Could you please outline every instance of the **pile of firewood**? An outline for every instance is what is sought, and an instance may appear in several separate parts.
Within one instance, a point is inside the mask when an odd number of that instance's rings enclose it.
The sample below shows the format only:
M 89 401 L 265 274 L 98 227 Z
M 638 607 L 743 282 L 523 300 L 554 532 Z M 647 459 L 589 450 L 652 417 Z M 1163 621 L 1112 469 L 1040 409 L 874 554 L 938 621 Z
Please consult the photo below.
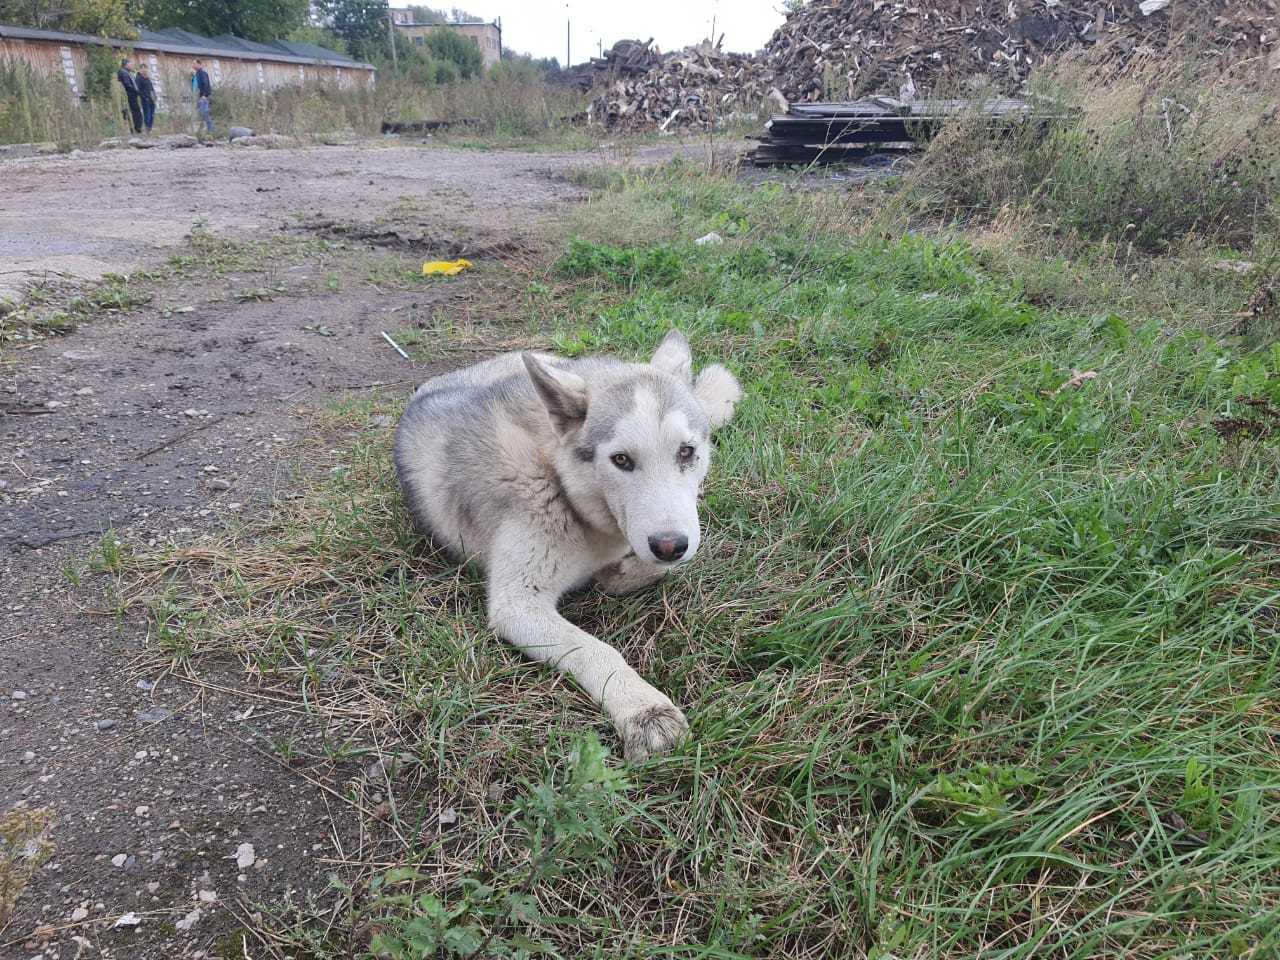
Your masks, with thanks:
M 622 56 L 616 54 L 617 44 L 600 68 L 602 76 L 589 110 L 590 121 L 614 129 L 626 131 L 653 129 L 707 128 L 741 115 L 753 117 L 772 88 L 771 76 L 758 57 L 723 52 L 719 43 L 704 42 L 673 53 L 660 54 L 643 44 L 647 59 L 632 40 Z
M 789 101 L 849 100 L 868 93 L 896 95 L 903 99 L 976 80 L 1012 93 L 1018 90 L 1034 68 L 1058 53 L 1097 50 L 1096 63 L 1121 72 L 1137 60 L 1165 58 L 1193 47 L 1224 65 L 1257 56 L 1273 45 L 1280 27 L 1274 3 L 1263 0 L 1110 0 L 1103 2 L 1044 0 L 813 0 L 792 12 L 764 48 L 765 61 Z
M 577 87 L 584 93 L 618 78 L 635 76 L 646 73 L 660 57 L 651 38 L 644 42 L 627 39 L 618 41 L 601 57 L 594 57 L 586 62 L 562 71 L 557 78 L 560 82 Z
M 664 55 L 647 42 L 621 41 L 604 56 L 567 72 L 565 80 L 593 93 L 589 121 L 619 130 L 703 128 L 762 110 L 784 113 L 789 103 L 855 99 L 872 93 L 907 100 L 988 84 L 1010 95 L 1019 92 L 1032 70 L 1053 56 L 1082 55 L 1093 68 L 1115 76 L 1143 63 L 1156 63 L 1193 53 L 1215 69 L 1280 69 L 1280 17 L 1274 0 L 812 0 L 793 9 L 759 55 L 723 53 L 718 40 Z

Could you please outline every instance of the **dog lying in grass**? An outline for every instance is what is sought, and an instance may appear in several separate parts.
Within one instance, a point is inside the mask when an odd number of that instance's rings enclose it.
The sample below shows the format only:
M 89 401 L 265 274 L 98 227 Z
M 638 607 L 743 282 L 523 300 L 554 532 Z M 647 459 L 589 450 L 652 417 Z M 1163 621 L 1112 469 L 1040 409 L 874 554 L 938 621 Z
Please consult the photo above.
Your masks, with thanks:
M 428 380 L 416 390 L 397 428 L 394 456 L 402 491 L 418 530 L 458 561 L 480 563 L 487 576 L 489 621 L 494 630 L 532 659 L 549 662 L 570 675 L 610 716 L 630 761 L 669 750 L 689 729 L 685 717 L 671 700 L 639 676 L 615 649 L 561 618 L 556 606 L 563 595 L 594 582 L 618 596 L 650 586 L 695 555 L 701 540 L 696 501 L 711 458 L 710 432 L 729 421 L 742 392 L 734 376 L 720 364 L 707 365 L 694 379 L 690 346 L 682 333 L 671 331 L 646 365 L 601 356 L 568 360 L 544 354 L 511 353 Z

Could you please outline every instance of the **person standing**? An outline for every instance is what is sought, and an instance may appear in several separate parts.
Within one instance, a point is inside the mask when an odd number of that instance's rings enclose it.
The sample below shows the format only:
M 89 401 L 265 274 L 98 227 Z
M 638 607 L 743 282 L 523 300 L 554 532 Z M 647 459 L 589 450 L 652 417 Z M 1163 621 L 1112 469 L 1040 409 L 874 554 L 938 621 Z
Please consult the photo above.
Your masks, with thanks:
M 140 65 L 134 78 L 141 106 L 143 122 L 147 133 L 152 132 L 156 106 L 156 98 L 154 85 L 149 76 L 149 69 L 144 65 Z
M 132 61 L 126 58 L 121 61 L 121 66 L 117 74 L 117 78 L 124 90 L 128 103 L 126 119 L 131 119 L 132 130 L 135 134 L 143 132 L 143 119 L 140 107 L 140 100 L 139 93 L 132 70 Z
M 197 108 L 208 132 L 212 134 L 215 130 L 211 115 L 211 108 L 212 86 L 208 73 L 200 60 L 196 58 L 193 62 L 192 79 L 192 90 L 196 97 Z

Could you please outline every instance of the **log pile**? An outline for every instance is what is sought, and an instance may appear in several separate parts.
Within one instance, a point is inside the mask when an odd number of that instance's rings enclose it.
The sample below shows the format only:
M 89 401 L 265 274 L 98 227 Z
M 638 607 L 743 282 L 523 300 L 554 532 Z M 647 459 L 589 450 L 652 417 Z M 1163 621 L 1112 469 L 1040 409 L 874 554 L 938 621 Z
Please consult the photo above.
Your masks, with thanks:
M 850 101 L 872 93 L 904 100 L 989 84 L 1010 95 L 1019 92 L 1033 69 L 1056 55 L 1080 55 L 1105 76 L 1119 75 L 1138 65 L 1194 55 L 1221 71 L 1236 63 L 1280 69 L 1280 19 L 1275 0 L 812 0 L 793 9 L 759 55 L 726 54 L 717 40 L 663 55 L 649 42 L 621 41 L 604 56 L 565 73 L 565 79 L 594 94 L 589 113 L 591 122 L 621 130 L 702 128 L 770 106 L 778 113 L 794 102 Z
M 660 57 L 651 37 L 648 41 L 626 39 L 618 41 L 601 57 L 594 57 L 584 63 L 561 72 L 557 78 L 560 82 L 576 87 L 585 94 L 595 87 L 600 87 L 620 78 L 633 77 L 646 73 Z
M 629 131 L 657 129 L 664 132 L 689 128 L 705 129 L 740 115 L 753 115 L 772 88 L 771 77 L 757 57 L 724 52 L 718 43 L 706 42 L 664 55 L 651 51 L 647 62 L 633 47 L 625 62 L 611 55 L 603 69 L 606 76 L 589 108 L 590 121 L 614 130 Z
M 898 95 L 903 99 L 944 86 L 958 87 L 976 77 L 1010 93 L 1018 90 L 1034 68 L 1056 54 L 1098 48 L 1097 65 L 1109 65 L 1111 73 L 1122 72 L 1135 62 L 1194 51 L 1223 65 L 1254 57 L 1273 47 L 1280 25 L 1273 2 L 1265 0 L 1110 0 L 1106 2 L 1039 0 L 814 0 L 790 14 L 765 47 L 763 59 L 788 101 L 850 100 L 868 93 Z

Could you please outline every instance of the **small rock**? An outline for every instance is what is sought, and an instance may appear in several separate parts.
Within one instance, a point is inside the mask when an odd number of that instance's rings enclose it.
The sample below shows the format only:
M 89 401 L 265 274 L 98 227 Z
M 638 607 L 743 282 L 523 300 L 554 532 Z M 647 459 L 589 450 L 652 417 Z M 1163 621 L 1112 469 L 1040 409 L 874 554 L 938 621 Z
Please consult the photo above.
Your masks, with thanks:
M 26 691 L 20 690 L 14 690 L 11 695 L 11 699 L 18 702 L 25 701 L 27 697 Z
M 242 843 L 236 848 L 235 857 L 238 869 L 243 870 L 247 869 L 253 866 L 256 860 L 254 846 L 249 843 Z
M 174 716 L 173 712 L 163 707 L 153 707 L 147 710 L 135 712 L 135 716 L 140 722 L 147 723 L 158 723 L 169 719 Z
M 228 129 L 228 138 L 233 140 L 245 137 L 251 137 L 255 135 L 255 131 L 253 129 L 240 126 L 234 126 Z
M 113 929 L 121 927 L 136 927 L 143 921 L 136 913 L 130 912 L 118 918 L 113 925 Z
M 109 730 L 117 726 L 117 721 L 114 719 L 107 718 L 95 721 L 95 727 L 100 731 L 104 731 Z
M 141 137 L 133 137 L 128 140 L 128 145 L 137 149 L 151 149 L 160 146 L 160 143 L 154 139 Z
M 378 414 L 371 417 L 369 422 L 371 426 L 382 428 L 391 426 L 393 421 L 391 416 Z
M 93 351 L 79 350 L 69 350 L 63 352 L 60 356 L 64 359 L 75 361 L 91 361 L 98 358 L 98 353 Z
M 1222 259 L 1211 262 L 1210 266 L 1214 269 L 1225 272 L 1231 272 L 1243 275 L 1252 271 L 1256 266 L 1254 262 L 1243 260 L 1237 260 Z
M 298 145 L 298 140 L 292 137 L 276 134 L 265 134 L 236 137 L 230 140 L 231 145 L 241 147 L 257 147 L 276 148 L 293 147 Z
M 23 764 L 34 762 L 36 755 L 33 751 L 27 750 L 22 755 L 21 759 Z
M 57 409 L 66 406 L 65 402 L 53 400 L 45 402 L 45 407 L 48 409 Z
M 112 857 L 111 862 L 114 867 L 123 868 L 128 860 L 128 855 L 123 853 Z
M 717 245 L 723 242 L 723 237 L 718 233 L 713 231 L 695 240 L 695 244 L 700 246 L 705 245 Z
M 83 907 L 78 907 L 72 911 L 70 918 L 72 922 L 77 923 L 83 921 L 88 917 L 89 913 L 88 909 Z
M 152 894 L 156 894 L 159 890 L 160 886 L 159 882 L 151 881 L 153 882 L 147 882 L 145 886 L 148 892 Z
M 146 692 L 153 690 L 156 684 L 154 680 L 144 678 L 137 681 L 137 688 Z
M 144 817 L 149 815 L 149 805 L 140 805 L 135 808 L 135 816 L 140 817 Z
M 231 485 L 230 481 L 224 479 L 216 478 L 209 481 L 209 487 L 214 490 L 223 490 L 223 491 L 231 489 Z
M 86 387 L 75 390 L 75 396 L 92 396 L 96 392 L 90 387 Z
M 189 931 L 202 917 L 202 911 L 197 907 L 187 914 L 183 919 L 176 921 L 175 928 L 180 931 L 185 932 Z
M 441 826 L 450 826 L 456 823 L 458 818 L 455 810 L 451 806 L 441 810 L 439 814 L 439 822 Z
M 198 891 L 198 898 L 200 902 L 207 903 L 216 902 L 217 898 L 216 891 L 204 889 Z
M 203 467 L 201 472 L 208 473 L 217 473 L 219 469 L 217 466 L 211 464 Z

